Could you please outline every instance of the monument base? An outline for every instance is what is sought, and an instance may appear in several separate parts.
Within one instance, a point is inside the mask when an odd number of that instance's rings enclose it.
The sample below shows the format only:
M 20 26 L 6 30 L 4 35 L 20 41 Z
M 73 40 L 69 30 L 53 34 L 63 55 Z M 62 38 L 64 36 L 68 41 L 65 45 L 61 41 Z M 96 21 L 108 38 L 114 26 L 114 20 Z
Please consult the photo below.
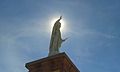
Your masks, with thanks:
M 58 54 L 44 58 L 42 58 L 42 59 L 27 63 L 26 63 L 25 67 L 26 65 L 26 67 L 29 71 L 30 72 L 80 72 L 77 68 L 72 62 L 69 58 L 65 53 L 60 53 Z

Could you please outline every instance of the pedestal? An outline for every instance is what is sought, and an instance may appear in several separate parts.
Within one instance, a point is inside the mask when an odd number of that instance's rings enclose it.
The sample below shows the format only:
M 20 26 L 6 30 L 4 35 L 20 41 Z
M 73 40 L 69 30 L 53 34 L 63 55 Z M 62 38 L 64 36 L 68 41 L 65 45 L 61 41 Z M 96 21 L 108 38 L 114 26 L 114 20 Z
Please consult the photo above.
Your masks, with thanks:
M 72 62 L 69 58 L 65 53 L 60 53 L 53 56 L 50 56 L 42 59 L 27 63 L 26 62 L 26 67 L 29 71 L 30 72 L 80 72 L 77 68 Z

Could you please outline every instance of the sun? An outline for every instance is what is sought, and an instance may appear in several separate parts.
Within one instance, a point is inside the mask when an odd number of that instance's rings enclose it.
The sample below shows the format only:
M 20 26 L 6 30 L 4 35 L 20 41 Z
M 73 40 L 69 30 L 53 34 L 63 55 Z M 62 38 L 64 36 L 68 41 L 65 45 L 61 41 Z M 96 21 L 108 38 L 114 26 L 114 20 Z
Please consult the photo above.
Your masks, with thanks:
M 60 27 L 61 32 L 64 32 L 65 30 L 65 26 L 66 28 L 65 23 L 65 21 L 63 17 L 60 21 L 61 25 L 61 29 Z M 50 25 L 51 27 L 51 31 L 52 33 L 52 29 L 55 23 L 59 18 L 60 17 L 54 17 L 56 18 L 52 18 Z

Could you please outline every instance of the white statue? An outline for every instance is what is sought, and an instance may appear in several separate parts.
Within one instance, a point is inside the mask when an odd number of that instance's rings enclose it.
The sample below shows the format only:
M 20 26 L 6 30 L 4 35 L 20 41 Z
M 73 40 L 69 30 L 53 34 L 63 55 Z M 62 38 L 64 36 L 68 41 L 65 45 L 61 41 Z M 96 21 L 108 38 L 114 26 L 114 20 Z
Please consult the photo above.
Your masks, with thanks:
M 54 55 L 59 53 L 59 49 L 61 46 L 62 42 L 64 42 L 67 38 L 66 39 L 62 39 L 61 36 L 61 32 L 60 31 L 61 25 L 60 21 L 62 18 L 62 16 L 60 16 L 60 17 L 55 23 L 53 27 L 51 38 L 50 43 L 49 52 L 49 56 Z

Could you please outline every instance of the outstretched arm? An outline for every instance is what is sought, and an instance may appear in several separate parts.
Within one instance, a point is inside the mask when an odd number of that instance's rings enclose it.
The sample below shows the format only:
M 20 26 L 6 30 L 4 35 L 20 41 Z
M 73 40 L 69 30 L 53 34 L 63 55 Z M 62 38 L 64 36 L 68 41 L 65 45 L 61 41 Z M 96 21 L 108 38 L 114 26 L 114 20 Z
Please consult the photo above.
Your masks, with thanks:
M 60 21 L 62 18 L 62 16 L 60 16 Z
M 62 16 L 60 16 L 60 18 L 56 21 L 60 21 L 62 18 Z
M 66 38 L 62 40 L 62 42 L 66 41 L 68 38 Z

